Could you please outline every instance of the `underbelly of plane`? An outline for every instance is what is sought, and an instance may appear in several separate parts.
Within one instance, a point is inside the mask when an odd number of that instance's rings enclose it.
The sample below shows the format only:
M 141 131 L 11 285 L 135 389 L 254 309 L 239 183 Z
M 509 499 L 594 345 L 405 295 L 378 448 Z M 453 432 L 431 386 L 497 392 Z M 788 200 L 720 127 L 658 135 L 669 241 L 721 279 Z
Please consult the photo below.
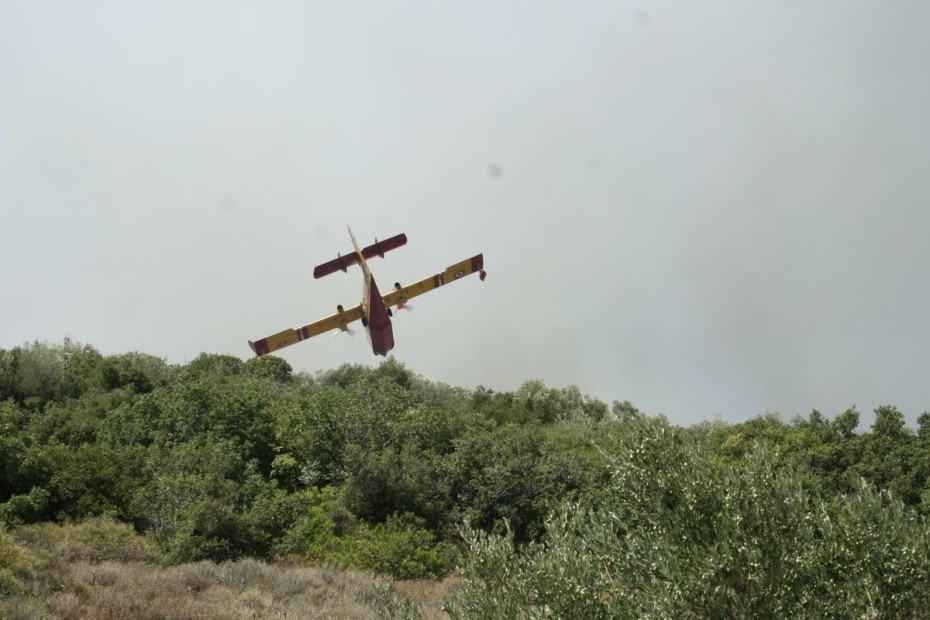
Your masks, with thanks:
M 394 342 L 392 325 L 389 321 L 385 326 L 378 328 L 370 327 L 369 332 L 373 352 L 377 355 L 386 356 L 390 350 L 394 347 Z

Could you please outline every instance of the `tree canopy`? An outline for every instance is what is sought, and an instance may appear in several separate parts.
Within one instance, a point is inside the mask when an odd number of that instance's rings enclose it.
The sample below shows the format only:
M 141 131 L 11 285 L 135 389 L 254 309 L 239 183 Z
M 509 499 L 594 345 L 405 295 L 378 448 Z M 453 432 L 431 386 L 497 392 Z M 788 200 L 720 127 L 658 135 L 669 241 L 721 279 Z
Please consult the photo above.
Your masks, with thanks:
M 930 412 L 918 416 L 918 429 L 907 428 L 902 412 L 890 405 L 877 408 L 871 430 L 858 433 L 859 411 L 850 408 L 831 419 L 816 411 L 788 422 L 771 413 L 736 424 L 714 421 L 682 428 L 626 402 L 603 403 L 572 386 L 557 389 L 531 379 L 510 392 L 459 388 L 427 380 L 391 357 L 375 369 L 351 364 L 313 375 L 295 372 L 284 360 L 271 356 L 248 360 L 206 353 L 181 366 L 138 352 L 104 356 L 91 346 L 67 340 L 56 344 L 36 342 L 0 352 L 0 520 L 6 527 L 45 522 L 77 522 L 103 516 L 132 526 L 154 544 L 166 562 L 281 557 L 362 568 L 401 577 L 440 577 L 459 567 L 465 579 L 461 597 L 448 610 L 456 617 L 565 616 L 582 609 L 585 617 L 909 616 L 928 604 L 923 585 L 930 576 L 930 530 Z

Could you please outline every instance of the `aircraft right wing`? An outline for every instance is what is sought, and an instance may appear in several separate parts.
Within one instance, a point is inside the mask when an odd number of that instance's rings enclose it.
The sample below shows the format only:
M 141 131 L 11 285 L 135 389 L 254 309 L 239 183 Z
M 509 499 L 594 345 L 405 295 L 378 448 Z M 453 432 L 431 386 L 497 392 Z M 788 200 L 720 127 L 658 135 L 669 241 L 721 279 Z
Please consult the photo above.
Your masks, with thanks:
M 349 309 L 338 311 L 334 314 L 298 328 L 288 329 L 271 336 L 255 341 L 249 341 L 249 346 L 258 357 L 310 338 L 337 329 L 347 332 L 348 324 L 362 318 L 364 314 L 361 304 Z
M 475 272 L 479 273 L 481 280 L 485 279 L 486 274 L 483 268 L 483 253 L 447 267 L 444 271 L 416 282 L 407 286 L 401 287 L 395 285 L 394 290 L 382 297 L 386 307 L 396 306 L 400 310 L 410 299 L 433 290 L 439 287 L 464 277 Z

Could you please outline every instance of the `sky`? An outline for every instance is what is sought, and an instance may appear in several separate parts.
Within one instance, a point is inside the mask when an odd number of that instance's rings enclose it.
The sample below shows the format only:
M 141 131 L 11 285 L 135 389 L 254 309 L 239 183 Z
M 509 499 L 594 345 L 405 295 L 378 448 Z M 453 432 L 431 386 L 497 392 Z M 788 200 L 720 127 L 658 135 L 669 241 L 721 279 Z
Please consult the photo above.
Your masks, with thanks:
M 427 276 L 483 251 L 488 280 L 469 278 L 420 298 L 394 319 L 395 358 L 429 379 L 469 388 L 514 390 L 531 378 L 556 388 L 572 385 L 602 401 L 625 400 L 683 426 L 719 417 L 736 422 L 776 410 L 786 421 L 816 409 L 830 418 L 855 405 L 865 420 L 878 405 L 896 405 L 911 426 L 930 403 L 930 3 L 915 0 L 789 0 L 362 2 L 75 2 L 5 0 L 0 25 L 0 349 L 69 337 L 111 355 L 136 350 L 184 364 L 203 352 L 251 357 L 247 342 L 320 318 L 361 299 L 358 269 L 314 281 L 312 267 L 351 249 L 346 226 L 365 244 L 404 232 L 410 243 L 370 264 L 382 288 Z M 326 335 L 279 352 L 295 370 L 314 373 L 348 363 L 378 364 L 361 329 L 354 337 Z

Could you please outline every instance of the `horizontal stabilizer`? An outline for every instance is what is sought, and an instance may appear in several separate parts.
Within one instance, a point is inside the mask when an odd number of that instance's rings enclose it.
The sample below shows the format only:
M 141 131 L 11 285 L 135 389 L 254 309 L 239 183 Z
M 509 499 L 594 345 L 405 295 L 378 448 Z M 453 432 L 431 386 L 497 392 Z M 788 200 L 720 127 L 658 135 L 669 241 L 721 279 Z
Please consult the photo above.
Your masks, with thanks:
M 346 271 L 349 266 L 357 264 L 359 260 L 358 255 L 354 250 L 346 255 L 339 255 L 337 258 L 317 266 L 314 270 L 314 278 L 317 279 L 336 272 L 337 271 Z M 368 246 L 362 249 L 362 255 L 366 260 L 377 256 L 383 257 L 386 252 L 402 246 L 408 242 L 405 234 L 402 233 L 388 239 L 381 241 L 376 240 L 374 244 Z
M 406 234 L 402 233 L 383 241 L 375 241 L 375 243 L 366 247 L 362 250 L 363 256 L 368 259 L 378 256 L 383 257 L 384 253 L 402 246 L 407 243 Z

